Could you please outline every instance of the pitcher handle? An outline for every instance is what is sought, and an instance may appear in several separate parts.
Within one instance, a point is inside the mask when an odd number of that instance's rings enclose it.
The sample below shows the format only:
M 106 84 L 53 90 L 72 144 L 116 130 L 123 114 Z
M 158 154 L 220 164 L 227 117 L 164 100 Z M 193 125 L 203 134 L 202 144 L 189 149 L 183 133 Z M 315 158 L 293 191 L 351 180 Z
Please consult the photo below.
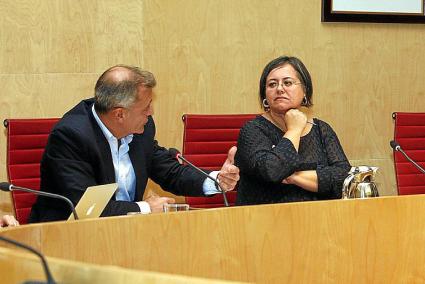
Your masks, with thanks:
M 349 186 L 355 175 L 354 174 L 350 174 L 347 178 L 346 177 L 343 183 L 342 192 L 342 199 L 348 199 L 349 197 Z

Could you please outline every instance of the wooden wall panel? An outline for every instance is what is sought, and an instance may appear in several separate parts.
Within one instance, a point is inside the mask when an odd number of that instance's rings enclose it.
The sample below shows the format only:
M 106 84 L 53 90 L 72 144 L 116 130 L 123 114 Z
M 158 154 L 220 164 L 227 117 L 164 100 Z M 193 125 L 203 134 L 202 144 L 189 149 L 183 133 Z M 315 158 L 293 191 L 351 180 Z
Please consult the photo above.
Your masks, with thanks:
M 10 74 L 19 73 L 78 73 L 99 72 L 114 64 L 121 63 L 129 63 L 137 65 L 143 65 L 142 35 L 143 31 L 143 25 L 142 12 L 143 2 L 138 0 L 124 1 L 101 0 L 97 1 L 83 0 L 63 0 L 9 1 L 1 0 L 0 25 L 2 32 L 0 36 L 0 73 Z
M 425 62 L 423 25 L 395 24 L 372 24 L 352 23 L 324 24 L 320 22 L 320 1 L 240 0 L 229 1 L 223 0 L 151 0 L 113 1 L 65 0 L 11 1 L 0 0 L 0 81 L 2 85 L 0 100 L 0 118 L 10 117 L 59 116 L 81 99 L 91 95 L 94 80 L 107 67 L 120 63 L 139 65 L 154 72 L 158 80 L 154 107 L 158 139 L 164 146 L 181 148 L 183 126 L 180 118 L 183 113 L 252 113 L 260 111 L 257 95 L 258 79 L 265 63 L 282 54 L 295 55 L 302 59 L 311 72 L 315 88 L 313 114 L 330 123 L 338 134 L 349 159 L 357 164 L 382 165 L 381 190 L 386 195 L 395 193 L 395 181 L 389 142 L 392 138 L 393 126 L 391 115 L 392 111 L 423 111 L 422 102 L 424 97 L 423 78 Z M 8 198 L 0 194 L 0 211 L 10 210 Z M 6 179 L 4 155 L 0 155 L 0 180 Z M 5 135 L 0 135 L 0 149 L 5 149 Z

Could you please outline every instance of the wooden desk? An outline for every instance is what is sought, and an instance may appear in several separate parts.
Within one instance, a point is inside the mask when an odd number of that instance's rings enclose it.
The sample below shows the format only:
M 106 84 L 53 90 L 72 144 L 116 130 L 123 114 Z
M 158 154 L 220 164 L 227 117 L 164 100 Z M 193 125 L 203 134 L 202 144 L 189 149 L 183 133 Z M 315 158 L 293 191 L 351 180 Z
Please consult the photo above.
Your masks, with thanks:
M 173 213 L 115 217 L 92 220 L 38 224 L 8 229 L 1 233 L 16 240 L 25 242 L 43 251 L 46 255 L 91 263 L 115 265 L 135 269 L 220 279 L 265 283 L 373 283 L 425 282 L 425 195 L 384 197 L 360 200 L 339 200 L 225 208 Z
M 103 266 L 49 257 L 47 261 L 54 280 L 60 283 L 74 283 L 83 284 L 87 283 L 94 284 L 103 284 L 107 283 L 122 284 L 128 283 L 137 284 L 137 283 L 144 284 L 150 283 L 161 284 L 230 284 L 238 282 L 221 281 L 153 272 L 141 271 L 122 268 L 115 266 Z M 22 283 L 29 280 L 36 281 L 46 281 L 46 277 L 41 262 L 39 258 L 31 254 L 18 252 L 12 249 L 0 247 L 0 274 L 1 283 Z

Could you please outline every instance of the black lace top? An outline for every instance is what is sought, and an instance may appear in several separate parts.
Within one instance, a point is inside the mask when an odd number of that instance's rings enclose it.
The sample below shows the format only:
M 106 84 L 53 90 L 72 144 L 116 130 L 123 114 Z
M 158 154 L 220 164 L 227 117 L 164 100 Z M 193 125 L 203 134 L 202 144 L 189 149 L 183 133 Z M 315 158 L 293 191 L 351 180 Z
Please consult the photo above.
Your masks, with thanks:
M 283 137 L 284 132 L 262 116 L 257 116 L 256 118 L 246 123 L 241 130 L 238 139 L 238 148 L 235 159 L 237 165 L 240 169 L 240 178 L 236 203 L 239 205 L 273 203 L 316 200 L 341 198 L 342 184 L 350 169 L 350 165 L 345 155 L 335 132 L 326 122 L 314 118 L 315 125 L 312 126 L 311 131 L 300 139 L 299 149 L 298 153 L 289 139 Z M 318 178 L 318 193 L 310 192 L 292 184 L 282 184 L 281 181 L 296 171 L 316 170 Z

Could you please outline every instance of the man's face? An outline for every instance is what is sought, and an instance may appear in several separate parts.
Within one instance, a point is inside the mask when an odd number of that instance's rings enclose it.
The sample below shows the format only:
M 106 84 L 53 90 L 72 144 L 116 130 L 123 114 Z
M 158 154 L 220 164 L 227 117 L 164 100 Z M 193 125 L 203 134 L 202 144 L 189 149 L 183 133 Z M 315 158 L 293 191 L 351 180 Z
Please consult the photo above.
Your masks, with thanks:
M 148 121 L 148 116 L 152 115 L 153 113 L 152 99 L 153 95 L 152 88 L 148 88 L 141 85 L 138 89 L 137 98 L 133 105 L 128 108 L 123 108 L 123 127 L 126 135 L 133 134 L 140 134 L 144 132 L 144 127 Z

